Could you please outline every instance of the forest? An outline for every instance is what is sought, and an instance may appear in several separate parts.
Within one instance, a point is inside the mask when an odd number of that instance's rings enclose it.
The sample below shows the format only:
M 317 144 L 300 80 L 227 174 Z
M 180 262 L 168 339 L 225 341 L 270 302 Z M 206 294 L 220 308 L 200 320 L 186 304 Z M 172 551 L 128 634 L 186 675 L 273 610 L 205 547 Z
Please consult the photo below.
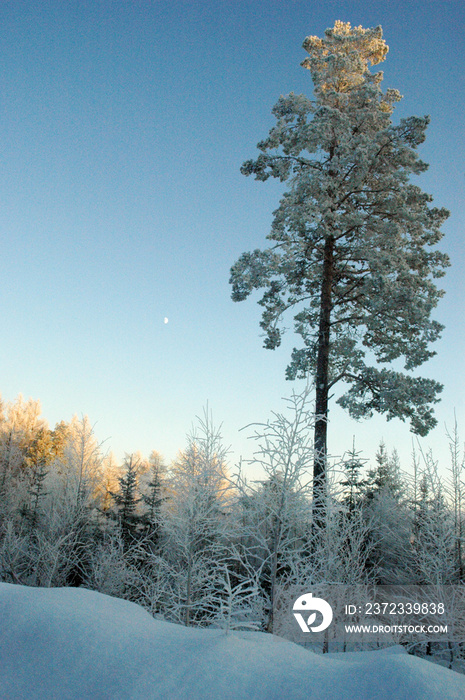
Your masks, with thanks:
M 0 581 L 38 587 L 82 587 L 138 603 L 155 617 L 187 626 L 218 627 L 276 632 L 276 617 L 283 593 L 298 585 L 303 590 L 323 584 L 421 586 L 446 586 L 464 583 L 463 528 L 463 455 L 456 425 L 449 435 L 450 453 L 440 470 L 433 454 L 414 450 L 411 464 L 404 470 L 395 451 L 381 443 L 372 466 L 366 463 L 354 447 L 338 462 L 329 465 L 324 524 L 312 528 L 312 424 L 315 416 L 308 391 L 292 395 L 282 413 L 273 413 L 269 420 L 254 426 L 250 437 L 257 443 L 254 458 L 245 464 L 229 465 L 227 449 L 208 409 L 196 421 L 176 459 L 168 465 L 155 450 L 147 459 L 139 454 L 126 455 L 121 463 L 101 448 L 88 417 L 59 422 L 52 430 L 41 415 L 40 401 L 19 397 L 13 402 L 2 402 L 0 422 Z M 434 646 L 419 638 L 414 653 L 434 653 Z

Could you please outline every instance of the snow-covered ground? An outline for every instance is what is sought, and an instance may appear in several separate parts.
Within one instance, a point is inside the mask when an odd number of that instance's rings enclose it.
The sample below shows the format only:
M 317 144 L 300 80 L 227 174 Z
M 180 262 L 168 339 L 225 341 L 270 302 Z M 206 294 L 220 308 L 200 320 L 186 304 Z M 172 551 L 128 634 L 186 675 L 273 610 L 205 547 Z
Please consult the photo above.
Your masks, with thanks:
M 67 588 L 56 589 L 32 588 L 0 583 L 0 700 L 68 700 L 128 700 L 132 699 L 197 700 L 304 700 L 463 700 L 465 696 L 465 677 L 441 667 L 408 655 L 399 647 L 377 651 L 321 656 L 280 638 L 256 632 L 233 632 L 227 635 L 221 630 L 190 629 L 154 619 L 138 605 L 83 589 Z

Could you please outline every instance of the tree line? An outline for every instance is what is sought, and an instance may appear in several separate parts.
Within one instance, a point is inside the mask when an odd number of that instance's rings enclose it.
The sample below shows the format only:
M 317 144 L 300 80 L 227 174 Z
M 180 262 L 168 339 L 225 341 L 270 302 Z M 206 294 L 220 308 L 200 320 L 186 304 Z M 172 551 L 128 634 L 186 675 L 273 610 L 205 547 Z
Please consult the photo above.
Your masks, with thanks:
M 168 466 L 156 451 L 147 460 L 138 454 L 126 455 L 121 464 L 102 452 L 87 418 L 61 422 L 51 430 L 40 416 L 40 402 L 20 398 L 2 406 L 0 417 L 0 581 L 33 586 L 82 586 L 141 604 L 153 615 L 188 626 L 217 626 L 275 631 L 275 618 L 283 591 L 326 584 L 427 585 L 451 585 L 464 583 L 462 455 L 456 428 L 449 437 L 451 449 L 448 477 L 441 476 L 432 454 L 415 453 L 409 473 L 403 472 L 395 449 L 390 452 L 382 442 L 370 468 L 354 445 L 328 472 L 324 528 L 316 534 L 312 522 L 313 409 L 308 391 L 290 398 L 286 410 L 253 427 L 256 450 L 252 460 L 231 469 L 221 435 L 208 411 L 204 411 L 175 460 Z

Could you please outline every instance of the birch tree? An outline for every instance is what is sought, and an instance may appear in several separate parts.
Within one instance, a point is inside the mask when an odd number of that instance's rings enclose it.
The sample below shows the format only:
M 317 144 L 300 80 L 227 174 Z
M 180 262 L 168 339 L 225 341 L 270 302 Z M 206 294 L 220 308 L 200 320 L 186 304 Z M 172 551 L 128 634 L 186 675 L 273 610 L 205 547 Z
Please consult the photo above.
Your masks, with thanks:
M 226 534 L 230 484 L 227 479 L 227 451 L 223 445 L 220 430 L 214 426 L 210 413 L 205 408 L 204 419 L 198 418 L 198 424 L 187 437 L 188 445 L 173 465 L 168 486 L 171 496 L 163 505 L 163 516 L 161 530 L 165 557 L 170 573 L 165 582 L 170 594 L 170 614 L 172 618 L 181 621 L 187 626 L 194 624 L 205 624 L 215 613 L 218 588 L 221 588 L 224 575 L 224 562 L 227 557 Z
M 458 583 L 458 569 L 456 556 L 454 522 L 453 512 L 447 504 L 444 486 L 437 470 L 437 463 L 430 452 L 423 456 L 425 465 L 423 475 L 420 482 L 419 496 L 414 517 L 412 539 L 413 571 L 419 584 L 428 585 L 449 585 Z
M 442 236 L 441 227 L 449 212 L 429 205 L 433 198 L 409 181 L 410 176 L 423 173 L 428 167 L 417 155 L 417 148 L 424 140 L 429 118 L 411 116 L 394 125 L 391 116 L 401 96 L 396 89 L 381 90 L 382 72 L 371 73 L 369 67 L 384 61 L 388 50 L 380 27 L 366 29 L 338 21 L 323 37 L 309 36 L 303 45 L 308 54 L 302 65 L 309 70 L 314 86 L 314 99 L 292 93 L 279 99 L 273 111 L 277 121 L 266 139 L 258 144 L 259 156 L 242 164 L 242 173 L 263 181 L 273 176 L 289 185 L 275 213 L 269 238 L 272 247 L 243 254 L 231 268 L 232 299 L 241 302 L 257 289 L 265 290 L 259 303 L 264 309 L 260 325 L 265 333 L 264 347 L 272 350 L 280 345 L 285 314 L 293 310 L 294 330 L 302 338 L 302 346 L 294 349 L 286 374 L 288 380 L 310 375 L 315 379 L 314 470 L 314 508 L 323 507 L 326 468 L 328 399 L 333 387 L 340 382 L 348 386 L 336 401 L 355 418 L 369 417 L 375 412 L 410 421 L 412 431 L 423 436 L 436 424 L 432 408 L 442 388 L 439 383 L 411 372 L 435 354 L 428 346 L 440 336 L 442 326 L 430 316 L 443 293 L 434 283 L 448 265 L 448 257 L 434 248 Z M 402 359 L 406 373 L 382 366 Z
M 240 520 L 237 541 L 243 564 L 255 570 L 261 594 L 265 601 L 266 615 L 264 630 L 273 632 L 275 612 L 279 601 L 278 591 L 281 586 L 296 583 L 301 572 L 300 561 L 309 557 L 309 538 L 310 512 L 308 496 L 311 489 L 311 464 L 313 453 L 310 427 L 313 417 L 308 402 L 308 390 L 301 395 L 294 395 L 288 400 L 289 414 L 274 413 L 272 419 L 263 424 L 255 424 L 255 433 L 251 436 L 258 441 L 258 447 L 248 464 L 255 469 L 259 468 L 266 478 L 248 484 L 240 470 L 236 478 L 238 498 L 237 508 Z

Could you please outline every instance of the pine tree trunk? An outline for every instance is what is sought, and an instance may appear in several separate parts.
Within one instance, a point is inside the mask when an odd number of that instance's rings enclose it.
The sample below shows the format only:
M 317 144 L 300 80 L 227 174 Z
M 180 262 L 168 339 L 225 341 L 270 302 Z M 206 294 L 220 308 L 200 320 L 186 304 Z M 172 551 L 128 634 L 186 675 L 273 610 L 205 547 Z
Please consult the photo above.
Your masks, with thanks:
M 321 290 L 316 382 L 315 423 L 314 430 L 314 447 L 315 451 L 313 477 L 313 528 L 315 533 L 324 526 L 326 483 L 327 442 L 327 427 L 329 380 L 330 323 L 332 302 L 332 284 L 334 272 L 334 239 L 331 235 L 327 237 L 325 244 L 322 281 Z

